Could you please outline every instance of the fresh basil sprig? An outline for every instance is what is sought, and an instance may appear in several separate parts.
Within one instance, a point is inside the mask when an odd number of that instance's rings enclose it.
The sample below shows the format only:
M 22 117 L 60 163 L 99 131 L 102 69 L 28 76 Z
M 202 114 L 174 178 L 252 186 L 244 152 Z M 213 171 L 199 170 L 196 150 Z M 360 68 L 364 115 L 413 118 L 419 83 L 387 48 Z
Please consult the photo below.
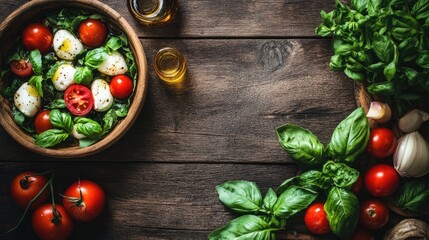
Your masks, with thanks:
M 30 59 L 29 57 L 32 67 L 33 71 L 35 75 L 40 75 L 44 72 L 42 72 L 43 68 L 42 60 L 42 56 L 39 50 L 37 49 L 36 49 L 30 52 Z
M 54 146 L 64 141 L 69 137 L 69 133 L 61 129 L 50 129 L 43 132 L 36 136 L 35 141 L 36 145 L 40 146 L 41 147 L 49 147 Z

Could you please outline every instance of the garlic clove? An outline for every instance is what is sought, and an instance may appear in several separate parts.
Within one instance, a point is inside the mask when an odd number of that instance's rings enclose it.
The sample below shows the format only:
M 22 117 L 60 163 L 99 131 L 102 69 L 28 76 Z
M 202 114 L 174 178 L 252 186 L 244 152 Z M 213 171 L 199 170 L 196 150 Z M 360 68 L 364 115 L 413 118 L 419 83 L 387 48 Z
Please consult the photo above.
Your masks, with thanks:
M 404 116 L 399 119 L 398 124 L 399 129 L 403 132 L 413 132 L 419 129 L 424 121 L 428 121 L 429 119 L 429 114 L 425 112 L 418 109 L 413 109 L 405 114 Z
M 427 174 L 429 171 L 429 145 L 419 132 L 416 131 L 411 133 L 407 133 L 398 140 L 398 145 L 393 157 L 393 162 L 395 168 L 400 175 L 404 177 L 420 177 Z
M 388 122 L 391 118 L 391 110 L 388 104 L 376 101 L 372 101 L 374 102 L 371 102 L 370 107 L 366 116 L 369 118 L 373 119 L 375 122 L 380 123 L 384 123 Z

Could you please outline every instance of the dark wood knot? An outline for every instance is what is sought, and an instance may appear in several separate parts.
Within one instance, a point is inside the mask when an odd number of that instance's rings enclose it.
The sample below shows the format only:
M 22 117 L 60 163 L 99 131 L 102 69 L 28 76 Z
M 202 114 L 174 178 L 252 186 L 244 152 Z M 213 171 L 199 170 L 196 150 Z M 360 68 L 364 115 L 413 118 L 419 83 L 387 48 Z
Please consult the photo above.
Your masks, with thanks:
M 275 40 L 272 40 L 265 42 L 260 49 L 259 60 L 263 68 L 268 70 L 275 71 L 285 66 L 285 64 L 290 52 L 290 46 Z

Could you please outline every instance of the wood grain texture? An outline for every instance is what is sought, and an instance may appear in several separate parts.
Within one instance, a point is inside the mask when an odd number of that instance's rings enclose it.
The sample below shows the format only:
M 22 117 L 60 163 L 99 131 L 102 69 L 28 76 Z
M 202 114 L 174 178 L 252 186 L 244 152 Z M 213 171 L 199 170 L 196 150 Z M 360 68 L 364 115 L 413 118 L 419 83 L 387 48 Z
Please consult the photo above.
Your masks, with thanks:
M 315 40 L 307 39 L 295 40 L 259 39 L 189 40 L 143 40 L 149 64 L 149 83 L 147 99 L 142 112 L 128 133 L 118 142 L 100 154 L 85 158 L 86 160 L 105 161 L 151 161 L 184 162 L 245 162 L 278 163 L 291 161 L 278 144 L 274 128 L 286 123 L 294 123 L 308 128 L 326 144 L 329 142 L 331 133 L 335 126 L 356 107 L 353 95 L 353 83 L 345 78 L 343 74 L 332 72 L 327 66 L 330 53 L 330 40 Z M 173 46 L 182 51 L 188 61 L 188 72 L 187 79 L 182 86 L 172 86 L 163 84 L 154 74 L 152 66 L 152 59 L 156 50 L 166 46 Z M 33 155 L 19 146 L 0 129 L 0 150 L 3 154 L 0 158 L 5 161 L 21 161 L 29 156 L 33 159 L 42 160 L 46 158 Z
M 174 21 L 162 27 L 149 27 L 143 26 L 130 14 L 127 4 L 127 0 L 103 0 L 102 2 L 107 4 L 120 13 L 132 26 L 141 37 L 170 37 L 174 38 L 179 37 L 236 37 L 234 36 L 246 37 L 315 37 L 314 29 L 321 23 L 320 12 L 323 9 L 330 12 L 334 7 L 334 1 L 306 0 L 272 0 L 268 1 L 250 0 L 236 0 L 232 1 L 228 0 L 179 0 L 179 9 L 176 17 Z M 14 1 L 3 1 L 0 5 L 0 19 L 3 19 L 16 8 L 27 2 L 27 0 L 18 0 Z

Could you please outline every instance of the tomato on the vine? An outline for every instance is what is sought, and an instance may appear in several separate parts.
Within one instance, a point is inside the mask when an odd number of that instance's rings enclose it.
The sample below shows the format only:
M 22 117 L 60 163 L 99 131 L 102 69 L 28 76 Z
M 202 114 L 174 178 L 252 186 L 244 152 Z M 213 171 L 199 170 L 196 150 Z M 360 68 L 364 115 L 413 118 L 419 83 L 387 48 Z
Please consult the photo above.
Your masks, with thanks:
M 53 42 L 53 36 L 49 28 L 44 25 L 40 23 L 32 23 L 34 24 L 27 25 L 24 29 L 22 33 L 22 41 L 23 45 L 26 50 L 31 51 L 35 49 L 37 49 L 43 54 L 48 52 Z
M 362 226 L 368 229 L 377 229 L 382 227 L 387 224 L 389 217 L 389 210 L 388 206 L 384 203 L 378 200 L 374 199 L 368 199 L 370 200 L 366 200 L 361 203 L 360 208 L 359 221 L 361 225 Z
M 84 20 L 79 26 L 78 30 L 79 36 L 83 44 L 91 48 L 93 48 L 101 46 L 104 42 L 106 40 L 108 31 L 106 26 L 101 20 L 88 18 L 89 19 Z
M 31 62 L 27 61 L 23 59 L 19 59 L 21 60 L 15 60 L 11 61 L 9 65 L 12 72 L 19 77 L 27 77 L 32 75 L 33 73 L 32 66 Z
M 29 170 L 28 172 L 23 172 L 19 174 L 12 180 L 11 185 L 11 196 L 14 201 L 18 206 L 22 208 L 26 208 L 30 202 L 43 188 L 47 183 L 47 181 L 45 177 Z M 40 205 L 48 199 L 49 195 L 49 191 L 47 190 L 41 194 L 37 200 L 32 204 L 32 209 Z
M 397 141 L 394 135 L 393 131 L 387 128 L 378 128 L 371 130 L 370 135 L 367 146 L 367 150 L 371 156 L 375 157 L 376 158 L 385 158 L 390 156 L 393 155 L 397 145 Z
M 79 180 L 70 186 L 65 192 L 63 198 L 63 204 L 66 210 L 73 219 L 75 220 L 84 222 L 92 220 L 99 216 L 103 209 L 105 204 L 105 195 L 103 189 L 97 184 L 91 181 L 87 180 Z
M 114 77 L 113 77 L 110 82 L 110 90 L 112 94 L 112 96 L 119 99 L 123 99 L 128 98 L 131 94 L 133 90 L 133 82 L 131 78 L 126 75 L 118 75 Z
M 36 133 L 39 134 L 47 130 L 54 128 L 54 127 L 51 122 L 49 116 L 50 110 L 41 110 L 36 116 L 34 120 L 34 125 Z
M 43 240 L 53 240 L 51 239 L 60 240 L 66 240 L 71 235 L 73 228 L 73 223 L 65 210 L 63 206 L 56 204 L 54 210 L 52 204 L 48 203 L 42 205 L 35 210 L 33 214 L 32 221 L 32 225 L 35 232 L 38 237 Z
M 86 87 L 86 86 L 79 84 L 74 84 L 67 88 L 64 94 L 64 100 L 66 104 L 67 109 L 74 115 L 78 116 L 82 116 L 87 114 L 92 110 L 94 103 L 93 96 L 91 90 Z
M 399 185 L 400 178 L 398 174 L 395 169 L 391 166 L 386 164 L 379 164 L 370 168 L 365 175 L 364 183 L 367 190 L 371 195 L 378 197 L 384 197 L 390 195 L 395 192 Z
M 330 226 L 326 216 L 326 213 L 324 209 L 324 204 L 319 202 L 320 203 L 315 203 L 309 206 L 306 211 L 304 218 L 304 221 L 307 228 L 311 233 L 316 234 L 325 234 L 329 232 L 330 232 Z

